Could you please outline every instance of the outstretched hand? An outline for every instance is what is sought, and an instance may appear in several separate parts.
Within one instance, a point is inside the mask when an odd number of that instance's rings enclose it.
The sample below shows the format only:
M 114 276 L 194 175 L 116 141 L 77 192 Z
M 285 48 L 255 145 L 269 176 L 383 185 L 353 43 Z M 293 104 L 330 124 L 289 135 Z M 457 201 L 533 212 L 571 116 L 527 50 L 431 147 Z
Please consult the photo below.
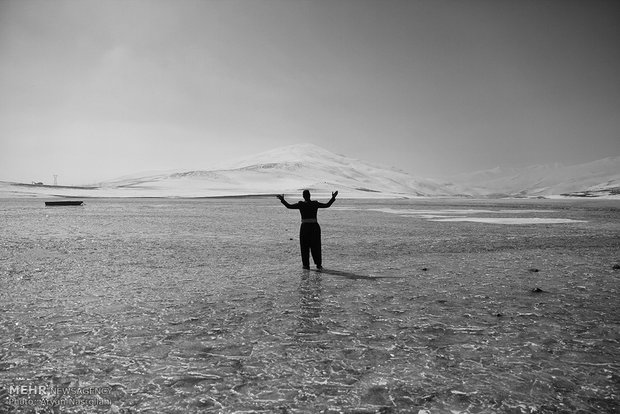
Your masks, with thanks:
M 285 200 L 284 199 L 284 195 L 276 195 L 277 198 L 281 201 Z
M 338 194 L 338 191 L 334 191 L 336 192 L 332 192 L 332 198 L 335 199 Z

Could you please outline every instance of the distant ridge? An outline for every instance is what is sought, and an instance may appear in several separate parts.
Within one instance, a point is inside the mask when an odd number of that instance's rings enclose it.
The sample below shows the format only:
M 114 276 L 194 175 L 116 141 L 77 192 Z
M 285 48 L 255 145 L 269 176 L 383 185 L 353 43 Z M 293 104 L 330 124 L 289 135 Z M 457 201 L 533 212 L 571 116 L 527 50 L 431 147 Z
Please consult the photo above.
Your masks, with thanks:
M 254 155 L 221 163 L 209 169 L 164 171 L 133 174 L 86 187 L 39 186 L 0 182 L 0 196 L 141 197 L 197 197 L 254 196 L 280 194 L 299 194 L 304 189 L 310 189 L 317 197 L 327 196 L 337 189 L 342 197 L 357 198 L 402 198 L 425 197 L 548 197 L 567 196 L 620 198 L 620 157 L 611 157 L 593 162 L 571 166 L 555 165 L 534 166 L 523 168 L 497 168 L 454 176 L 447 180 L 418 178 L 399 170 L 336 154 L 313 144 L 296 144 L 277 148 Z
M 333 153 L 313 144 L 298 144 L 278 148 L 221 164 L 215 169 L 154 173 L 143 176 L 137 175 L 101 183 L 99 187 L 109 190 L 115 189 L 127 193 L 131 190 L 144 194 L 162 194 L 185 197 L 276 194 L 281 193 L 298 193 L 304 189 L 309 189 L 318 194 L 328 194 L 337 189 L 342 196 L 359 198 L 386 197 L 449 196 L 453 192 L 432 180 L 415 178 L 407 173 L 394 169 L 380 166 Z
M 590 197 L 615 195 L 620 194 L 620 157 L 609 157 L 597 161 L 575 165 L 565 166 L 560 164 L 546 165 L 538 165 L 521 168 L 498 168 L 454 176 L 442 183 L 456 192 L 462 191 L 475 196 L 508 196 L 517 197 L 556 196 L 560 195 Z

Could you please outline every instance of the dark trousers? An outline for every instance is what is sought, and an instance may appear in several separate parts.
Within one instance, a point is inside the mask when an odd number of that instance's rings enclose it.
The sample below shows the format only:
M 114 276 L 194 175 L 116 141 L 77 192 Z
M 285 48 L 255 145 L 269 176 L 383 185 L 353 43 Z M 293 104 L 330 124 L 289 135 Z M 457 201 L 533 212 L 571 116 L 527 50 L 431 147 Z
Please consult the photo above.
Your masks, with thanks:
M 309 267 L 309 257 L 311 252 L 314 263 L 318 266 L 322 266 L 321 247 L 321 230 L 318 223 L 302 223 L 300 229 L 300 242 L 302 262 L 303 266 Z

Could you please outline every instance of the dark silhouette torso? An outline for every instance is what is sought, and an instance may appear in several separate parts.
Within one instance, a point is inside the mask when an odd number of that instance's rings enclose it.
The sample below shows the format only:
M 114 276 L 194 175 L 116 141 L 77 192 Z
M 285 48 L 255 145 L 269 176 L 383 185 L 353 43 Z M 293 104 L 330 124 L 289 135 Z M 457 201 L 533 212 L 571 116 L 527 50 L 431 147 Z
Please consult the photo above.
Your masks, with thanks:
M 301 218 L 304 219 L 317 219 L 317 211 L 319 208 L 320 202 L 312 200 L 310 201 L 300 201 L 294 205 L 295 208 L 300 210 Z

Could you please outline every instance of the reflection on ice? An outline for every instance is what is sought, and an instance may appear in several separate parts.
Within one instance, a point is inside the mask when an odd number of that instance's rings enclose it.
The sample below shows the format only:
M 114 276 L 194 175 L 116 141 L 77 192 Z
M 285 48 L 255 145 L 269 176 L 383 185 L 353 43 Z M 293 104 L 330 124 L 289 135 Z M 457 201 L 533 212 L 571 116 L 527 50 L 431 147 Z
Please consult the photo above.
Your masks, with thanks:
M 326 331 L 326 327 L 321 324 L 320 320 L 322 303 L 321 296 L 322 290 L 320 274 L 305 272 L 302 276 L 299 288 L 300 299 L 299 300 L 299 320 L 297 333 L 301 335 L 305 335 L 322 332 Z

